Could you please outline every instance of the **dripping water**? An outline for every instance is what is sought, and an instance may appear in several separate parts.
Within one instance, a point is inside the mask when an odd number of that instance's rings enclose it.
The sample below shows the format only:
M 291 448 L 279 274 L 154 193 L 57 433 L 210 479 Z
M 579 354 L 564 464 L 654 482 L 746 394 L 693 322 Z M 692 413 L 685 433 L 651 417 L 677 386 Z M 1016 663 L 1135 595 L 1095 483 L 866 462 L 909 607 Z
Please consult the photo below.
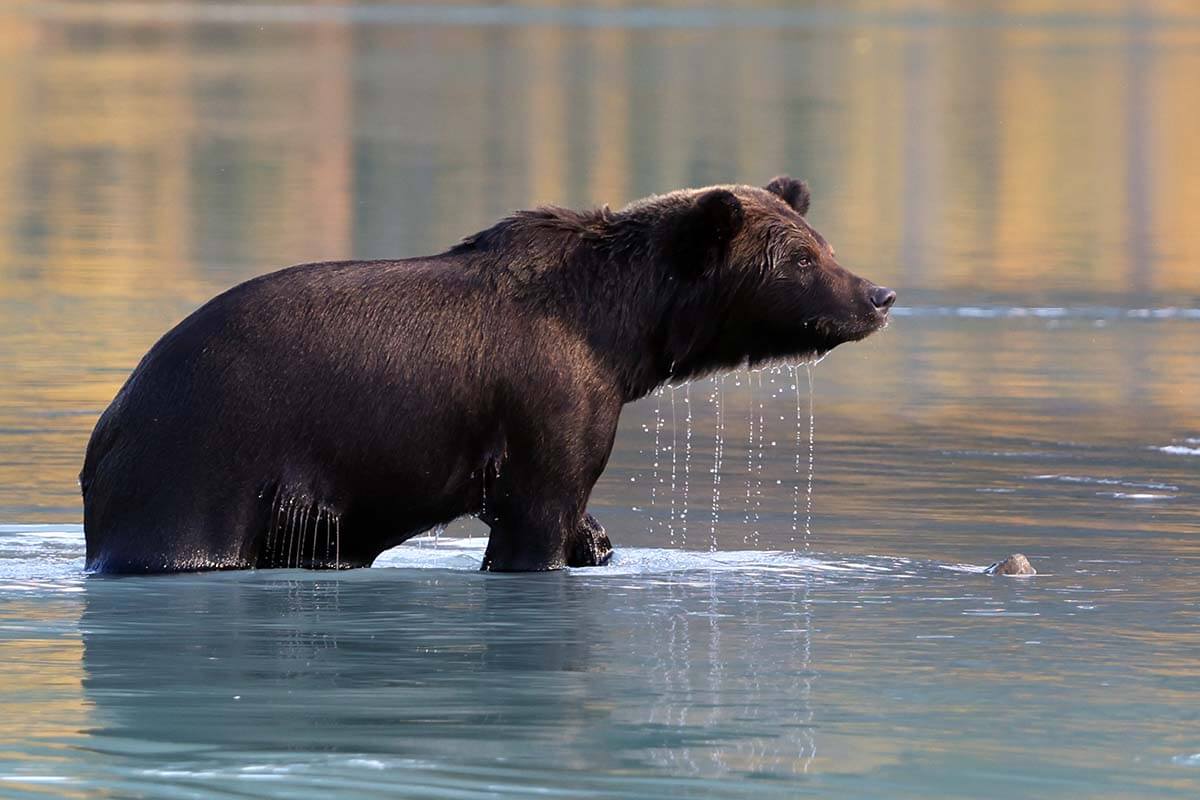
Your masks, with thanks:
M 754 401 L 755 397 L 754 373 L 747 371 L 747 386 L 751 399 L 747 426 L 748 432 L 747 437 L 745 483 L 745 503 L 743 519 L 743 544 L 751 544 L 752 493 L 753 487 L 755 431 Z M 736 385 L 740 386 L 740 380 Z
M 723 377 L 714 382 L 714 391 L 711 397 L 714 404 L 716 419 L 716 425 L 714 437 L 714 459 L 712 471 L 713 477 L 711 524 L 710 540 L 710 552 L 715 552 L 717 548 L 717 528 L 719 524 L 720 502 L 720 484 L 723 449 L 724 417 L 721 406 L 722 397 Z
M 297 543 L 295 563 L 296 568 L 302 567 L 304 545 L 303 538 L 306 533 L 309 511 L 308 503 L 305 503 L 302 509 L 297 537 L 296 536 Z
M 325 561 L 327 565 L 331 562 L 332 548 L 332 531 L 333 523 L 336 517 L 333 511 L 331 510 L 326 520 L 325 533 L 326 542 L 325 553 Z
M 805 362 L 805 367 L 809 392 L 808 415 L 808 452 L 807 477 L 805 491 L 805 520 L 802 544 L 804 551 L 808 550 L 812 519 L 815 442 L 815 421 L 814 394 L 812 376 L 812 364 Z M 796 402 L 796 460 L 795 464 L 797 479 L 794 495 L 793 520 L 791 541 L 793 551 L 796 551 L 796 538 L 799 532 L 800 496 L 801 454 L 803 450 L 802 402 L 796 369 L 792 367 L 793 386 Z
M 790 541 L 792 551 L 796 552 L 796 540 L 798 535 L 800 499 L 800 484 L 799 480 L 801 472 L 801 441 L 800 400 L 798 382 L 795 366 L 789 365 L 789 375 L 791 382 L 791 387 L 796 395 L 795 444 L 795 473 L 796 477 L 793 493 L 793 509 Z
M 753 396 L 757 409 L 757 424 L 758 438 L 756 450 L 756 457 L 754 499 L 752 542 L 756 549 L 760 543 L 760 532 L 763 489 L 764 450 L 765 434 L 765 421 L 762 378 L 763 372 L 757 370 L 758 386 Z
M 288 558 L 291 550 L 292 538 L 294 530 L 295 506 L 295 498 L 289 498 L 286 522 L 286 527 L 287 537 L 283 553 L 284 558 L 282 566 L 286 567 L 290 566 Z
M 312 531 L 312 544 L 310 560 L 309 562 L 311 567 L 315 568 L 317 564 L 317 541 L 322 515 L 322 510 L 318 505 L 315 510 L 316 514 Z
M 806 515 L 804 537 L 804 551 L 808 551 L 811 532 L 813 500 L 813 489 L 815 458 L 815 418 L 814 393 L 811 362 L 805 364 L 809 394 L 808 469 L 806 491 Z
M 677 461 L 677 428 L 675 387 L 671 385 L 670 390 L 671 412 L 671 461 L 670 484 L 670 512 L 668 530 L 670 543 L 673 548 L 675 543 Z
M 812 646 L 813 612 L 811 596 L 812 573 L 806 570 L 804 574 L 800 604 L 803 616 L 801 628 L 799 661 L 801 685 L 801 700 L 800 721 L 801 739 L 800 756 L 804 773 L 808 773 L 817 752 L 816 742 L 813 732 L 814 709 L 812 701 L 812 688 L 815 675 L 812 665 Z M 812 521 L 814 469 L 815 463 L 815 408 L 812 369 L 813 362 L 804 362 L 808 389 L 808 466 L 805 487 L 805 518 L 802 545 L 805 554 L 809 551 Z M 803 409 L 796 367 L 790 369 L 796 401 L 796 479 L 794 500 L 792 545 L 795 552 L 795 538 L 798 531 L 801 458 L 803 434 Z
M 307 506 L 300 501 L 298 504 L 298 508 L 295 521 L 295 534 L 293 538 L 294 550 L 289 555 L 289 565 L 295 568 L 299 568 L 303 545 L 302 541 L 304 533 L 304 525 L 307 512 Z
M 692 408 L 690 402 L 690 382 L 685 384 L 685 391 L 684 402 L 686 410 L 685 425 L 685 446 L 682 502 L 680 519 L 681 539 L 681 546 L 686 548 L 687 540 L 687 517 L 689 509 L 690 467 L 692 448 L 693 422 Z
M 273 566 L 272 560 L 275 544 L 274 540 L 279 521 L 279 514 L 281 505 L 279 497 L 279 489 L 277 486 L 271 506 L 271 517 L 266 539 L 265 550 L 267 561 L 265 561 L 265 566 Z
M 812 575 L 806 572 L 802 607 L 804 611 L 803 660 L 805 678 L 803 684 L 802 695 L 806 711 L 806 717 L 803 729 L 808 751 L 804 760 L 804 773 L 808 772 L 811 764 L 816 755 L 816 744 L 812 729 L 814 711 L 811 699 L 812 679 L 811 654 L 813 617 L 810 596 Z M 812 368 L 813 362 L 806 362 L 805 365 L 809 394 L 808 467 L 806 490 L 806 515 L 803 545 L 805 554 L 809 552 L 809 541 L 811 533 L 813 500 L 813 485 L 815 470 L 815 407 Z
M 340 529 L 340 518 L 334 510 L 306 497 L 294 495 L 288 496 L 282 488 L 278 488 L 272 501 L 270 517 L 258 563 L 264 568 L 315 568 L 333 565 L 335 524 Z M 322 535 L 325 541 L 323 553 L 320 546 Z
M 483 520 L 487 525 L 487 465 L 485 464 L 482 470 L 482 476 L 481 501 L 480 510 L 477 515 L 478 519 Z
M 662 398 L 663 392 L 661 388 L 656 392 L 654 438 L 653 471 L 651 483 L 651 491 L 649 521 L 650 530 L 652 534 L 656 526 L 661 528 L 662 524 L 657 504 L 658 488 L 662 479 L 660 470 L 661 456 L 661 441 L 664 422 L 662 410 Z

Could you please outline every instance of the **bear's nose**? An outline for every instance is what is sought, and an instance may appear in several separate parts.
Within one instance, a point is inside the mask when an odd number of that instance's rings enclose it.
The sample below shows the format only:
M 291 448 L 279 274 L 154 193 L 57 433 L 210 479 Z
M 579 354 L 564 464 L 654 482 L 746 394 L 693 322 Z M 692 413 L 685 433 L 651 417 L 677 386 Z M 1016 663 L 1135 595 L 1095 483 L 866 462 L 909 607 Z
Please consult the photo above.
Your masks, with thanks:
M 870 296 L 871 301 L 874 307 L 879 310 L 887 310 L 893 305 L 897 297 L 896 292 L 885 287 L 877 287 L 871 291 Z

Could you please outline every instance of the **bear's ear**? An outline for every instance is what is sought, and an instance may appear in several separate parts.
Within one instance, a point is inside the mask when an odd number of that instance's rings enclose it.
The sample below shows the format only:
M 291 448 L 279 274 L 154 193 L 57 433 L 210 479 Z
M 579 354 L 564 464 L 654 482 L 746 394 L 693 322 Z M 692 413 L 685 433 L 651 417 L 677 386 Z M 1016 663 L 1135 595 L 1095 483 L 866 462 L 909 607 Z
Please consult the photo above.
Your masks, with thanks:
M 732 192 L 724 189 L 713 189 L 698 195 L 684 208 L 678 211 L 670 226 L 665 250 L 677 271 L 687 275 L 699 275 L 712 264 L 724 259 L 731 241 L 741 229 L 744 219 L 744 210 L 740 201 Z
M 806 215 L 810 202 L 810 193 L 807 185 L 803 180 L 795 179 L 785 175 L 781 175 L 773 179 L 765 188 L 779 197 L 801 216 Z

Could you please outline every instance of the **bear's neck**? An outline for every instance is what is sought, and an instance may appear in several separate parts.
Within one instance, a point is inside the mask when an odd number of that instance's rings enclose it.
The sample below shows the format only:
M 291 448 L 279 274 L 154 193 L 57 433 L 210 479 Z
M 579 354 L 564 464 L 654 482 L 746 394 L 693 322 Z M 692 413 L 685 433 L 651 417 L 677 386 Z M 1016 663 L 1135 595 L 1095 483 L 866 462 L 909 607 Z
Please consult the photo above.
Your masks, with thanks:
M 639 400 L 665 384 L 680 384 L 724 370 L 733 369 L 744 363 L 748 355 L 729 315 L 729 310 L 712 286 L 691 282 L 677 274 L 653 252 L 623 254 L 618 250 L 599 262 L 586 259 L 564 265 L 563 276 L 569 275 L 567 294 L 574 294 L 578 300 L 569 304 L 579 314 L 573 322 L 582 330 L 597 357 L 617 379 L 624 403 Z M 729 329 L 733 335 L 726 337 L 717 333 Z
M 663 273 L 650 253 L 616 251 L 585 246 L 569 254 L 547 289 L 558 296 L 570 298 L 564 305 L 573 327 L 581 333 L 598 362 L 616 380 L 623 403 L 640 399 L 671 380 L 673 361 L 668 351 L 669 336 L 666 323 L 670 316 L 674 278 Z
M 589 213 L 544 207 L 535 211 L 521 212 L 469 238 L 448 253 L 466 257 L 492 292 L 552 314 L 580 333 L 602 368 L 616 381 L 623 403 L 638 400 L 666 383 L 679 383 L 723 367 L 696 357 L 717 322 L 706 311 L 704 299 L 693 296 L 694 288 L 667 266 L 651 245 L 650 221 L 603 208 Z

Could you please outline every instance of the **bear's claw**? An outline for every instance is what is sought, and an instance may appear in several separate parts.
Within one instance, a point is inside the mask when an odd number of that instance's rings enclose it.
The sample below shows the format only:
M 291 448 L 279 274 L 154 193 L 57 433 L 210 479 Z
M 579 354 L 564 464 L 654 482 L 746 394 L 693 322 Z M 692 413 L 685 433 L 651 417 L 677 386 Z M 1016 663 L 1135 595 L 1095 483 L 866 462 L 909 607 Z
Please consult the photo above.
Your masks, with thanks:
M 611 543 L 604 529 L 591 514 L 585 514 L 568 551 L 567 567 L 602 566 L 608 564 L 611 559 L 613 551 Z

